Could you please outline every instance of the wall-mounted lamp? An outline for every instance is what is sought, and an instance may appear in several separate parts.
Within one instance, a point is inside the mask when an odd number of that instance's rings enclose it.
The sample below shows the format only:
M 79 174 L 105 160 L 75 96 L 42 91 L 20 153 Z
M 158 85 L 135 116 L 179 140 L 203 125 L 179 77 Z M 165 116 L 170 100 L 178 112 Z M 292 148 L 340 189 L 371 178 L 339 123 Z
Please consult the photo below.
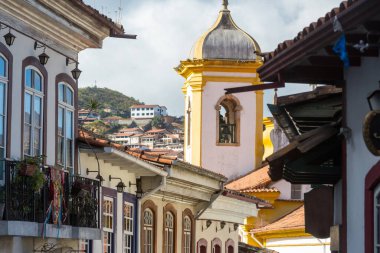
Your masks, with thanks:
M 103 181 L 105 181 L 103 177 L 97 172 L 99 171 L 90 171 L 87 167 L 86 171 L 86 175 L 88 175 L 90 173 L 95 173 L 95 172 L 99 174 L 96 176 L 96 179 L 100 181 L 100 185 Z
M 38 56 L 39 60 L 39 61 L 42 65 L 46 65 L 50 57 L 45 53 L 46 47 L 46 45 L 38 43 L 39 42 L 35 41 L 34 46 L 34 50 L 38 49 L 39 48 L 43 48 L 43 53 Z
M 371 111 L 378 110 L 380 110 L 380 89 L 377 89 L 369 94 L 367 98 L 368 104 Z M 380 80 L 379 82 L 379 87 L 380 85 Z
M 75 63 L 76 65 L 76 67 L 71 71 L 72 75 L 75 80 L 78 80 L 80 76 L 82 71 L 78 68 L 78 64 L 79 64 L 78 62 L 72 59 L 67 57 L 66 60 L 66 66 L 70 65 L 68 64 L 72 64 Z
M 212 222 L 211 220 L 207 220 L 206 222 L 206 226 L 205 228 L 202 224 L 202 232 L 206 230 L 211 226 Z
M 11 33 L 11 28 L 5 25 L 4 26 L 3 28 L 1 22 L 0 24 L 0 30 L 4 29 L 9 28 L 9 32 L 3 36 L 7 45 L 10 46 L 12 46 L 16 37 L 16 36 Z
M 9 28 L 9 32 L 3 36 L 7 45 L 10 46 L 12 46 L 16 37 L 16 36 L 11 33 Z
M 136 182 L 134 185 L 133 183 L 129 181 L 129 187 L 132 187 L 130 186 L 135 185 L 136 187 L 136 198 L 140 199 L 140 197 L 141 199 L 143 195 L 142 186 L 141 178 L 136 178 Z
M 117 191 L 117 192 L 122 193 L 124 192 L 124 188 L 126 187 L 124 183 L 123 183 L 121 178 L 117 177 L 112 177 L 110 174 L 109 177 L 109 181 L 114 180 L 112 179 L 117 179 L 121 181 L 116 185 Z
M 220 224 L 220 229 L 218 230 L 218 229 L 217 225 L 215 229 L 217 233 L 219 231 L 222 230 L 223 230 L 224 226 L 225 228 L 226 222 L 225 221 L 221 221 Z

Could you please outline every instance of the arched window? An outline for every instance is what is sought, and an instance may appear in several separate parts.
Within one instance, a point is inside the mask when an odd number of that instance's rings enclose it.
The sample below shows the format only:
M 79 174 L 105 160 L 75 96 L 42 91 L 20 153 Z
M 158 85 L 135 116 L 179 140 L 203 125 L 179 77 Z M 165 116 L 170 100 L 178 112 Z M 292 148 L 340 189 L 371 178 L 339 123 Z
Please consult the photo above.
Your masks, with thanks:
M 216 108 L 217 138 L 217 144 L 220 145 L 235 145 L 233 146 L 239 145 L 240 141 L 240 115 L 241 107 L 240 103 L 238 99 L 232 95 L 226 95 L 221 97 L 215 107 Z
M 189 216 L 185 216 L 183 220 L 183 237 L 184 243 L 183 241 L 184 249 L 184 253 L 189 253 L 191 252 L 192 226 L 192 222 Z
M 5 57 L 1 54 L 0 55 L 0 159 L 4 159 L 6 156 L 6 149 L 7 141 L 6 143 L 7 121 L 7 99 L 8 77 L 8 63 Z M 0 166 L 0 181 L 2 181 L 4 176 L 2 175 L 4 174 L 3 163 L 1 163 Z
M 221 253 L 221 249 L 222 243 L 220 239 L 219 238 L 215 238 L 214 240 L 213 238 L 212 245 L 212 253 Z
M 166 212 L 165 215 L 165 221 L 164 225 L 165 225 L 164 229 L 165 229 L 164 252 L 167 253 L 173 253 L 174 251 L 174 217 L 172 213 L 170 212 Z
M 58 107 L 57 118 L 58 118 L 57 125 L 57 164 L 72 172 L 73 172 L 74 162 L 74 92 L 70 85 L 64 82 L 60 82 L 58 85 Z
M 153 213 L 151 209 L 148 208 L 144 210 L 143 219 L 143 242 L 142 240 L 143 245 L 144 253 L 153 253 L 154 251 L 154 217 Z
M 29 156 L 35 156 L 42 155 L 43 127 L 43 122 L 44 93 L 43 76 L 38 69 L 30 65 L 25 68 L 24 85 L 24 116 L 23 149 L 24 155 Z
M 207 241 L 204 239 L 200 239 L 197 243 L 197 253 L 207 253 Z
M 234 253 L 234 241 L 232 239 L 228 239 L 225 244 L 226 247 L 225 252 L 228 253 Z

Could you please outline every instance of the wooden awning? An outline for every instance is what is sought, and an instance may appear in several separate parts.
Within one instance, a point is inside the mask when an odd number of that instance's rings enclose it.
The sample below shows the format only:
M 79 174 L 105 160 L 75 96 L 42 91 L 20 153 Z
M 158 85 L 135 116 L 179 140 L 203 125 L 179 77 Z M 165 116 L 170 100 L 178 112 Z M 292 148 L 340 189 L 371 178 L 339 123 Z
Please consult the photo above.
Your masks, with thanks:
M 283 179 L 295 184 L 334 184 L 340 179 L 341 173 L 341 167 L 340 160 L 341 154 L 341 141 L 336 124 L 329 124 L 308 132 L 302 135 L 295 137 L 291 143 L 285 147 L 279 150 L 267 158 L 270 168 L 268 173 L 273 181 L 277 181 Z

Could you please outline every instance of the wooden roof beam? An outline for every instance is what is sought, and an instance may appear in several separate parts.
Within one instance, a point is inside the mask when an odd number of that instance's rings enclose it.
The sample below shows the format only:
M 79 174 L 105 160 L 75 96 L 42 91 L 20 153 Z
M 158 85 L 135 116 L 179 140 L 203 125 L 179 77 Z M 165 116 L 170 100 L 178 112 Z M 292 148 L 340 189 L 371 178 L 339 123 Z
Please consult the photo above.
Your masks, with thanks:
M 311 66 L 295 66 L 287 71 L 283 74 L 283 78 L 289 82 L 300 83 L 321 84 L 325 84 L 340 85 L 344 84 L 344 74 L 343 67 L 333 67 Z
M 313 55 L 308 58 L 308 60 L 313 66 L 330 67 L 343 67 L 343 63 L 338 56 L 325 56 Z M 350 64 L 350 66 L 361 66 L 361 58 L 359 57 L 351 57 L 349 58 Z

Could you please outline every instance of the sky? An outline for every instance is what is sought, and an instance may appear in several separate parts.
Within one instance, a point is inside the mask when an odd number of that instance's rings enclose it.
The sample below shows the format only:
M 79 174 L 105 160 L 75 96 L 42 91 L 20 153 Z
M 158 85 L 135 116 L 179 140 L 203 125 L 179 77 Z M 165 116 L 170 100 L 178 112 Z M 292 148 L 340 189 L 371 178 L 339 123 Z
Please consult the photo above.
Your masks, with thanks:
M 189 58 L 190 50 L 199 37 L 213 25 L 221 8 L 222 0 L 84 0 L 89 4 L 114 20 L 119 19 L 127 34 L 137 34 L 137 40 L 110 38 L 104 40 L 102 49 L 87 49 L 81 52 L 79 56 L 80 68 L 83 72 L 79 80 L 79 87 L 93 86 L 104 87 L 116 90 L 149 104 L 165 105 L 168 109 L 169 114 L 179 116 L 184 114 L 184 99 L 181 88 L 185 80 L 173 70 L 181 61 Z M 340 0 L 229 0 L 229 8 L 236 24 L 256 39 L 263 52 L 273 51 L 279 43 L 285 40 L 294 38 L 304 27 L 315 21 L 333 8 L 339 6 Z M 311 90 L 308 85 L 296 84 L 287 84 L 285 88 L 279 89 L 278 96 Z M 273 102 L 273 90 L 266 90 L 263 103 L 267 104 Z M 264 116 L 270 116 L 268 109 L 264 106 Z M 117 12 L 121 6 L 121 19 Z

